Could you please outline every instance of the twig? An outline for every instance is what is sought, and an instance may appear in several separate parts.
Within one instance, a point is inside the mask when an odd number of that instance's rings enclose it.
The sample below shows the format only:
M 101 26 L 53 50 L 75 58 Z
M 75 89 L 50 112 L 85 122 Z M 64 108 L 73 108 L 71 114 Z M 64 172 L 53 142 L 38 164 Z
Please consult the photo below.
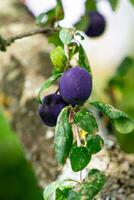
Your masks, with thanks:
M 59 29 L 57 28 L 52 28 L 50 27 L 45 29 L 43 28 L 31 30 L 23 33 L 18 34 L 14 36 L 12 36 L 6 39 L 8 44 L 9 45 L 19 39 L 20 39 L 31 36 L 44 33 L 45 34 L 46 34 L 57 31 Z

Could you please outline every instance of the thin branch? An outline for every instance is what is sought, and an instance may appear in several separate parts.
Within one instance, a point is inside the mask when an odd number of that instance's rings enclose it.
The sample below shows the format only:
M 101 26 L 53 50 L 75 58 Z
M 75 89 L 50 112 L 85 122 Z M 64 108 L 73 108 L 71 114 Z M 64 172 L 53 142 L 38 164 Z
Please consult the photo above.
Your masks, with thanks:
M 44 34 L 42 33 L 46 34 L 60 30 L 57 28 L 49 28 L 43 29 L 45 28 L 39 28 L 41 29 L 36 29 L 28 31 L 23 33 L 17 34 L 14 36 L 10 36 L 12 37 L 7 38 L 7 41 L 8 45 L 9 45 L 19 39 L 20 39 L 31 36 L 39 34 Z

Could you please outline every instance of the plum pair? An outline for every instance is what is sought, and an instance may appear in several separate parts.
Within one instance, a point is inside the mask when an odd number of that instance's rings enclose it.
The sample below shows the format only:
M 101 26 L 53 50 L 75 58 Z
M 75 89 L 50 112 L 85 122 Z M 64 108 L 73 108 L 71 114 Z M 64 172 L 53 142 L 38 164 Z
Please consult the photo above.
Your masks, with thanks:
M 84 104 L 91 94 L 92 88 L 92 80 L 91 76 L 84 68 L 77 66 L 66 71 L 61 78 L 59 83 L 59 87 L 60 95 L 55 93 L 56 94 L 51 94 L 47 96 L 44 97 L 42 103 L 39 107 L 39 114 L 42 120 L 46 125 L 51 126 L 55 126 L 57 121 L 58 116 L 61 111 L 65 106 L 70 105 L 74 106 L 76 105 L 80 105 Z

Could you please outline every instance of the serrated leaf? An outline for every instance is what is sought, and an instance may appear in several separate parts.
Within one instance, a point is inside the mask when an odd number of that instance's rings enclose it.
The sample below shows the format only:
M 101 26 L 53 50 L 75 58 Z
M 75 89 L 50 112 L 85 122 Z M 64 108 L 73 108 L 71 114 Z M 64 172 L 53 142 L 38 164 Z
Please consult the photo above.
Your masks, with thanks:
M 93 169 L 89 172 L 88 176 L 81 186 L 80 191 L 79 191 L 82 196 L 83 199 L 86 199 L 91 200 L 100 192 L 104 185 L 105 181 L 105 179 L 106 179 L 104 174 L 98 170 L 97 169 Z
M 74 36 L 74 31 L 75 33 L 74 29 L 70 28 L 64 28 L 60 30 L 59 36 L 61 40 L 64 44 L 69 45 L 71 42 Z
M 134 129 L 133 121 L 127 116 L 127 114 L 121 111 L 116 109 L 112 106 L 108 104 L 105 104 L 101 102 L 91 102 L 90 104 L 97 108 L 99 110 L 103 113 L 112 121 L 114 126 L 115 126 L 116 130 L 120 132 L 121 133 L 126 134 L 130 132 Z
M 79 58 L 78 62 L 80 66 L 84 68 L 89 72 L 91 72 L 91 70 L 87 56 L 84 49 L 83 49 L 82 45 L 79 45 Z
M 70 158 L 71 166 L 73 171 L 76 172 L 80 171 L 86 167 L 91 159 L 91 154 L 88 152 L 86 147 L 82 146 L 80 147 L 73 147 L 71 150 L 70 154 Z
M 40 103 L 42 103 L 41 96 L 42 92 L 43 92 L 48 88 L 61 76 L 62 76 L 62 73 L 57 73 L 59 74 L 56 74 L 52 76 L 46 81 L 45 82 L 41 87 L 39 90 L 38 94 L 37 99 L 39 102 Z
M 98 131 L 98 126 L 95 118 L 92 114 L 92 113 L 87 110 L 87 109 L 83 109 L 81 110 L 75 114 L 74 119 L 74 123 L 76 124 L 84 130 L 90 134 L 92 134 Z
M 116 8 L 119 2 L 119 0 L 109 0 L 109 2 L 113 10 L 115 11 Z
M 98 135 L 88 135 L 86 141 L 86 146 L 88 151 L 92 154 L 94 154 L 100 151 L 103 147 L 104 143 L 102 138 Z
M 68 120 L 69 114 L 69 107 L 65 107 L 61 112 L 59 115 L 57 122 L 55 133 L 55 140 L 54 138 L 55 148 L 56 157 L 57 161 L 61 164 L 64 164 L 69 154 L 70 150 L 72 146 L 73 138 L 72 128 L 69 122 L 69 118 Z
M 63 19 L 64 17 L 64 13 L 62 4 L 61 0 L 57 0 L 57 3 L 56 7 L 52 9 L 47 12 L 44 12 L 40 14 L 40 15 L 36 17 L 36 24 L 42 26 L 48 25 L 52 25 L 56 22 Z
M 60 46 L 57 47 L 51 51 L 50 57 L 52 62 L 52 63 L 54 66 L 56 70 L 56 71 L 61 72 L 63 72 L 65 68 L 67 62 L 67 58 L 64 52 L 64 49 Z

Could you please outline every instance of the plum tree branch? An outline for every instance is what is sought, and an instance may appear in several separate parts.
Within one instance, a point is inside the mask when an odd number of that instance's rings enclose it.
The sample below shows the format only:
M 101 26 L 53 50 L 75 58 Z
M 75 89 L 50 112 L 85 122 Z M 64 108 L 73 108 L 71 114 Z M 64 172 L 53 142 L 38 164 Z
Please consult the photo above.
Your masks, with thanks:
M 6 51 L 6 47 L 9 46 L 17 40 L 27 37 L 39 34 L 47 34 L 53 32 L 55 32 L 59 30 L 59 28 L 55 28 L 49 27 L 48 28 L 44 29 L 46 28 L 35 29 L 22 33 L 14 35 L 15 36 L 11 36 L 7 38 L 6 39 L 0 36 L 0 50 L 2 51 Z
M 9 37 L 7 40 L 8 40 L 10 44 L 16 40 L 31 36 L 39 34 L 44 34 L 42 33 L 46 34 L 57 31 L 59 29 L 57 28 L 49 28 L 43 29 L 45 28 L 41 28 L 39 29 L 31 30 L 27 32 L 21 33 L 14 36 Z

